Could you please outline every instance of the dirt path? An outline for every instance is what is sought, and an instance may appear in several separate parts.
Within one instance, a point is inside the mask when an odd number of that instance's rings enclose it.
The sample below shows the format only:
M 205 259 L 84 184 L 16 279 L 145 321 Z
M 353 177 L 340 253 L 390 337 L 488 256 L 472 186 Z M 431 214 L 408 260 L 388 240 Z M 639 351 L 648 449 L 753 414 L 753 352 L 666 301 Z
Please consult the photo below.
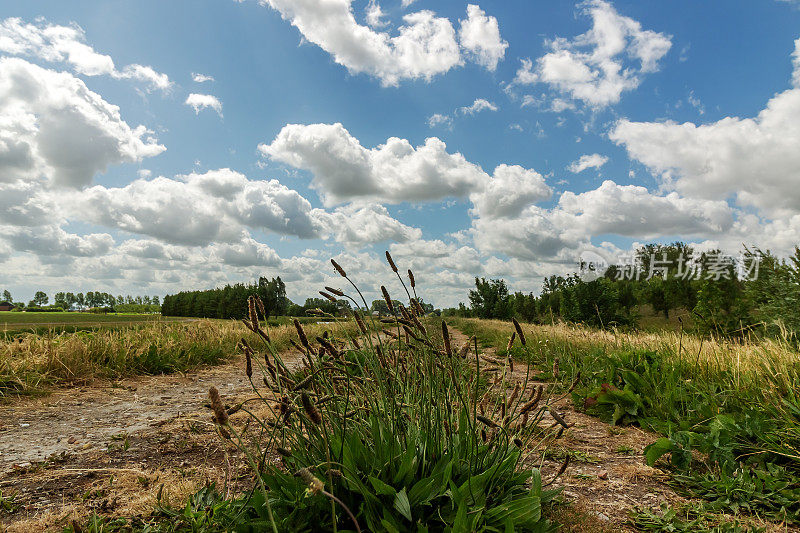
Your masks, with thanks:
M 61 389 L 41 399 L 24 400 L 10 406 L 2 406 L 3 416 L 0 422 L 0 472 L 5 472 L 14 467 L 23 468 L 63 452 L 76 456 L 105 448 L 112 439 L 121 435 L 133 435 L 159 427 L 164 421 L 184 417 L 190 418 L 202 413 L 210 384 L 216 385 L 224 396 L 237 396 L 251 389 L 238 360 L 222 366 L 204 369 L 192 374 L 148 376 L 128 379 L 76 389 Z
M 567 510 L 558 518 L 567 524 L 566 531 L 635 531 L 628 523 L 628 512 L 636 506 L 658 508 L 659 504 L 683 501 L 663 482 L 667 479 L 661 471 L 647 466 L 642 455 L 643 448 L 659 437 L 635 427 L 624 428 L 611 426 L 594 417 L 575 411 L 571 398 L 567 397 L 553 404 L 559 414 L 570 426 L 548 452 L 541 467 L 543 479 L 551 479 L 569 454 L 570 462 L 568 469 L 553 485 L 563 487 L 563 495 L 580 513 L 580 517 L 570 516 L 571 511 Z M 517 362 L 511 377 L 522 384 L 525 380 L 526 366 Z M 455 345 L 462 345 L 468 338 L 458 330 L 450 329 Z M 537 381 L 534 375 L 528 381 L 527 395 L 531 394 L 536 386 L 543 385 L 547 388 L 549 383 Z M 481 354 L 495 359 L 495 349 L 481 348 Z M 547 420 L 555 422 L 548 413 Z
M 224 449 L 214 433 L 206 403 L 209 386 L 216 385 L 227 404 L 250 396 L 252 388 L 244 373 L 243 359 L 237 358 L 223 365 L 185 374 L 136 377 L 111 383 L 97 383 L 87 387 L 58 390 L 43 398 L 22 400 L 0 408 L 0 495 L 7 498 L 12 494 L 14 513 L 0 511 L 0 531 L 29 531 L 59 528 L 72 517 L 83 516 L 93 510 L 128 516 L 145 513 L 155 505 L 156 484 L 165 486 L 162 496 L 177 503 L 209 479 L 223 485 L 224 479 L 236 479 L 236 466 L 226 466 Z M 298 354 L 286 353 L 283 360 L 290 365 L 298 361 Z

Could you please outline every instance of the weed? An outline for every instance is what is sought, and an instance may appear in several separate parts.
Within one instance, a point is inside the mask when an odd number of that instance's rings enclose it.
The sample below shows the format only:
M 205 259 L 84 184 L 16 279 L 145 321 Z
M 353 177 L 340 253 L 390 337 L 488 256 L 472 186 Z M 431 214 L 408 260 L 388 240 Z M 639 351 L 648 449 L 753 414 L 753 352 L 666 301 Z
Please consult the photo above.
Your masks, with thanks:
M 253 327 L 253 339 L 239 343 L 248 360 L 263 374 L 263 381 L 248 373 L 257 395 L 229 411 L 214 387 L 209 393 L 218 432 L 223 441 L 234 444 L 247 459 L 257 482 L 247 495 L 225 500 L 212 488 L 203 489 L 182 509 L 163 507 L 160 512 L 172 524 L 182 524 L 185 530 L 350 531 L 466 531 L 485 530 L 550 531 L 552 527 L 541 514 L 559 491 L 547 489 L 537 469 L 519 469 L 529 455 L 542 455 L 558 432 L 541 422 L 550 407 L 552 387 L 546 394 L 526 381 L 513 383 L 507 372 L 492 365 L 491 372 L 468 344 L 464 350 L 451 345 L 446 324 L 423 324 L 416 303 L 416 285 L 412 283 L 408 307 L 397 305 L 384 288 L 384 296 L 392 305 L 394 317 L 381 323 L 386 328 L 380 336 L 371 333 L 358 313 L 353 317 L 357 330 L 340 323 L 325 335 L 313 336 L 298 322 L 294 324 L 304 356 L 303 368 L 290 370 L 267 335 Z M 361 294 L 339 264 L 333 267 Z M 245 425 L 235 420 L 242 414 L 250 421 Z M 489 371 L 496 377 L 489 381 L 483 374 Z M 279 462 L 269 460 L 277 451 Z

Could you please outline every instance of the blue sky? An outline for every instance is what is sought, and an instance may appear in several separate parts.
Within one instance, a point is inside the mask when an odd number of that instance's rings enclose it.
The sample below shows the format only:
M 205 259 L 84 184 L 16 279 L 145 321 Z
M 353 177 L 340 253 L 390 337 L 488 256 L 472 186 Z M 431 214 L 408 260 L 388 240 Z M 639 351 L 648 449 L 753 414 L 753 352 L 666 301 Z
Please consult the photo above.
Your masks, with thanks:
M 289 297 L 302 301 L 330 278 L 329 256 L 358 269 L 367 288 L 383 279 L 382 250 L 389 249 L 424 282 L 433 303 L 447 306 L 464 299 L 473 276 L 505 277 L 514 289 L 538 292 L 543 275 L 569 270 L 588 250 L 613 260 L 639 243 L 678 239 L 735 252 L 745 243 L 788 253 L 800 234 L 800 149 L 800 4 L 791 1 L 737 2 L 479 2 L 304 0 L 187 1 L 0 3 L 0 194 L 0 287 L 25 300 L 37 289 L 162 294 L 273 275 L 289 280 Z M 195 82 L 194 73 L 214 79 Z

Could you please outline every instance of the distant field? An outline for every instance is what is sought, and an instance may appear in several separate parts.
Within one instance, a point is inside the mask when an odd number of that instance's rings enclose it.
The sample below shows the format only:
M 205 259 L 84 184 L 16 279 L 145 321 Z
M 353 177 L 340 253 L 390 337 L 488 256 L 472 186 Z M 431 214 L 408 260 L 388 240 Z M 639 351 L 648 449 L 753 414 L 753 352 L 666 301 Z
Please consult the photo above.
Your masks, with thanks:
M 102 315 L 86 313 L 64 312 L 65 313 L 49 312 L 0 312 L 0 332 L 12 332 L 26 330 L 34 330 L 39 331 L 52 329 L 60 331 L 70 331 L 87 328 L 123 326 L 157 322 L 168 322 L 181 321 L 186 319 L 166 318 L 157 315 L 135 314 L 112 314 Z

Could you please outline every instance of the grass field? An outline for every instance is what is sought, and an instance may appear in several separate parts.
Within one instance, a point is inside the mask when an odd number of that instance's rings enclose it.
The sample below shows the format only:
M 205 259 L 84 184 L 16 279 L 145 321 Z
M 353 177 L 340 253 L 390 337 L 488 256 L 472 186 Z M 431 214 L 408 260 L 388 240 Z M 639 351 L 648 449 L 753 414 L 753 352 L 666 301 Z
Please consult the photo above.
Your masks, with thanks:
M 162 320 L 158 317 L 135 321 L 137 315 L 129 315 L 130 321 L 123 323 L 115 323 L 113 328 L 101 327 L 108 322 L 97 321 L 94 327 L 77 332 L 48 330 L 45 334 L 39 331 L 16 333 L 0 339 L 0 398 L 11 396 L 38 394 L 55 385 L 82 384 L 97 378 L 116 378 L 138 374 L 157 374 L 188 370 L 203 364 L 218 364 L 234 354 L 238 342 L 247 330 L 242 323 L 230 320 Z M 283 351 L 290 347 L 289 338 L 294 329 L 289 323 L 269 328 L 275 348 Z M 325 324 L 307 324 L 311 332 L 318 334 L 325 328 Z
M 131 314 L 117 313 L 101 314 L 70 312 L 24 312 L 2 311 L 0 315 L 0 324 L 17 325 L 30 325 L 73 324 L 77 323 L 98 324 L 113 322 L 122 322 L 126 323 L 170 320 L 159 315 L 145 314 Z
M 186 511 L 179 502 L 132 522 L 124 517 L 82 523 L 90 531 L 125 531 L 135 522 L 153 531 L 221 531 L 254 519 L 269 531 L 274 520 L 282 531 L 320 520 L 347 531 L 353 519 L 319 489 L 338 495 L 362 525 L 407 532 L 406 517 L 470 528 L 482 523 L 509 526 L 494 519 L 518 509 L 517 497 L 540 507 L 539 514 L 515 514 L 519 531 L 549 529 L 545 517 L 562 523 L 565 531 L 618 531 L 621 523 L 598 525 L 590 502 L 579 509 L 551 503 L 555 494 L 543 490 L 528 469 L 522 491 L 510 469 L 503 474 L 510 486 L 486 486 L 505 502 L 484 516 L 478 509 L 490 503 L 470 499 L 442 479 L 445 458 L 453 461 L 446 471 L 467 484 L 495 478 L 494 466 L 522 468 L 521 457 L 507 453 L 521 447 L 532 464 L 541 464 L 541 457 L 575 457 L 577 461 L 593 461 L 591 455 L 570 449 L 542 424 L 521 432 L 521 412 L 541 383 L 549 392 L 536 414 L 553 422 L 551 397 L 569 398 L 573 412 L 594 417 L 609 435 L 637 426 L 653 432 L 637 462 L 659 468 L 679 500 L 671 506 L 632 508 L 624 529 L 633 531 L 766 532 L 800 530 L 800 355 L 794 347 L 778 340 L 732 342 L 666 330 L 618 332 L 565 324 L 521 325 L 525 346 L 510 322 L 448 318 L 450 328 L 474 338 L 487 357 L 480 375 L 471 366 L 477 359 L 468 345 L 446 347 L 438 319 L 387 325 L 382 349 L 375 349 L 375 337 L 361 335 L 355 322 L 317 324 L 317 319 L 305 319 L 307 369 L 281 370 L 291 339 L 304 343 L 293 325 L 284 317 L 270 320 L 271 344 L 251 354 L 259 403 L 242 410 L 235 423 L 220 415 L 219 434 L 251 473 L 279 447 L 284 458 L 270 465 L 251 492 L 197 492 Z M 175 322 L 127 316 L 130 323 L 75 333 L 23 333 L 0 342 L 0 395 L 15 397 L 104 378 L 183 371 L 228 360 L 243 337 L 256 347 L 259 338 L 237 321 L 201 320 Z M 511 358 L 516 362 L 516 381 L 497 365 Z M 325 398 L 321 424 L 308 402 Z M 456 494 L 470 511 L 445 506 Z M 304 468 L 312 472 L 309 481 L 286 475 Z M 574 431 L 565 423 L 564 439 L 575 444 Z M 488 448 L 464 443 L 474 438 L 487 443 Z M 51 314 L 41 313 L 36 320 L 51 320 Z M 264 487 L 282 487 L 280 496 Z M 265 514 L 267 500 L 276 516 Z M 464 361 L 454 354 L 466 348 Z

